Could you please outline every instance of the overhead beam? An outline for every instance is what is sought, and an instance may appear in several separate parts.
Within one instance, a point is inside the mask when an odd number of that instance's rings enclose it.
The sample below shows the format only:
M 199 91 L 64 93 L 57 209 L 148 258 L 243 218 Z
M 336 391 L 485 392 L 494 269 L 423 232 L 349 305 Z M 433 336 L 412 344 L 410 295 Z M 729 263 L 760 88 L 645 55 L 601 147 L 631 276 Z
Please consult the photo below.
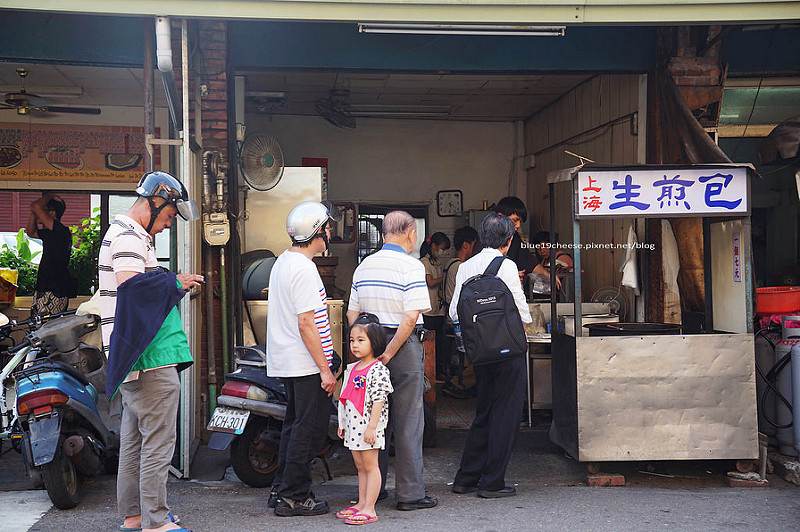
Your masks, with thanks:
M 752 125 L 723 125 L 715 127 L 709 127 L 704 129 L 710 133 L 717 133 L 720 138 L 739 138 L 744 137 L 753 138 L 766 137 L 779 124 L 770 124 L 766 125 L 760 124 Z
M 151 16 L 155 15 L 199 18 L 298 20 L 314 21 L 385 22 L 558 24 L 730 24 L 748 22 L 770 23 L 800 20 L 800 0 L 745 1 L 741 0 L 585 0 L 581 1 L 559 0 L 531 0 L 523 3 L 515 0 L 439 0 L 435 2 L 420 0 L 366 0 L 362 2 L 306 0 L 218 0 L 213 2 L 198 0 L 41 0 L 34 5 L 28 0 L 3 0 L 2 7 L 13 9 L 58 12 Z

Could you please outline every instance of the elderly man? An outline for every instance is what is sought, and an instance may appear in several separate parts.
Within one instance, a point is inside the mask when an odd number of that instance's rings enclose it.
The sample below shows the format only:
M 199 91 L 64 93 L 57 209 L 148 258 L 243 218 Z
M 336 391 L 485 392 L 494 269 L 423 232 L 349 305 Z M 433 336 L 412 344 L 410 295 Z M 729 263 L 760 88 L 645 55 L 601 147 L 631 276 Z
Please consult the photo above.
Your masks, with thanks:
M 394 433 L 395 449 L 395 472 L 397 509 L 412 510 L 435 507 L 439 501 L 425 494 L 423 479 L 422 441 L 424 424 L 423 403 L 424 350 L 418 333 L 421 329 L 422 319 L 420 313 L 431 308 L 423 264 L 409 255 L 416 247 L 417 233 L 414 218 L 405 211 L 392 211 L 385 216 L 382 230 L 384 245 L 381 250 L 365 258 L 354 272 L 347 317 L 352 324 L 361 312 L 373 313 L 378 317 L 386 335 L 387 345 L 383 355 L 378 359 L 389 368 L 394 391 L 390 400 L 390 414 L 386 437 L 388 442 Z M 383 450 L 379 459 L 383 484 L 385 485 L 388 462 L 388 450 Z
M 155 235 L 169 228 L 177 215 L 188 221 L 197 220 L 197 209 L 181 181 L 166 172 L 155 171 L 144 174 L 135 190 L 138 198 L 127 212 L 116 216 L 102 240 L 98 261 L 100 306 L 103 344 L 108 354 L 106 392 L 109 399 L 119 390 L 123 407 L 120 434 L 120 451 L 117 484 L 117 500 L 119 515 L 123 518 L 122 531 L 165 532 L 171 530 L 185 531 L 167 505 L 167 479 L 176 441 L 176 427 L 181 388 L 179 372 L 194 363 L 176 305 L 187 291 L 205 281 L 202 275 L 183 273 L 176 275 L 158 268 L 154 241 Z
M 477 392 L 476 415 L 468 434 L 460 466 L 454 480 L 452 491 L 460 494 L 477 491 L 479 497 L 492 498 L 512 496 L 516 494 L 514 486 L 506 486 L 504 478 L 519 426 L 519 415 L 526 388 L 526 365 L 524 357 L 519 356 L 488 364 L 474 366 Z M 456 286 L 449 309 L 450 316 L 454 322 L 459 321 L 457 309 L 462 286 L 471 277 L 484 273 L 491 262 L 497 257 L 506 256 L 515 233 L 514 223 L 507 216 L 492 214 L 485 217 L 479 228 L 479 238 L 485 249 L 459 266 L 456 278 Z M 522 323 L 531 323 L 531 318 L 515 265 L 512 260 L 503 260 L 497 274 L 512 294 Z

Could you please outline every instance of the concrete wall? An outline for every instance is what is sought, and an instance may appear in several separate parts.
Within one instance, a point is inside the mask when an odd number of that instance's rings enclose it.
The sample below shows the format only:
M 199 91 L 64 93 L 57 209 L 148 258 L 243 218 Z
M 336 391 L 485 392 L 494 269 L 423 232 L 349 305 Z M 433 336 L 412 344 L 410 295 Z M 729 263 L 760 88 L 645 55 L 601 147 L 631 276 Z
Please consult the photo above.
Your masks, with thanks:
M 245 119 L 248 133 L 261 132 L 273 135 L 281 144 L 287 166 L 299 166 L 303 157 L 328 158 L 328 200 L 376 204 L 412 204 L 428 206 L 428 234 L 440 230 L 450 235 L 466 220 L 460 217 L 439 217 L 436 213 L 436 191 L 456 188 L 463 192 L 464 209 L 479 209 L 484 198 L 491 204 L 507 193 L 514 148 L 514 124 L 506 122 L 470 122 L 423 120 L 374 119 L 358 118 L 356 129 L 339 129 L 319 117 L 295 117 L 248 114 Z M 336 285 L 349 292 L 352 273 L 356 265 L 356 244 L 332 244 L 332 254 L 339 256 Z M 284 231 L 283 227 L 264 229 Z

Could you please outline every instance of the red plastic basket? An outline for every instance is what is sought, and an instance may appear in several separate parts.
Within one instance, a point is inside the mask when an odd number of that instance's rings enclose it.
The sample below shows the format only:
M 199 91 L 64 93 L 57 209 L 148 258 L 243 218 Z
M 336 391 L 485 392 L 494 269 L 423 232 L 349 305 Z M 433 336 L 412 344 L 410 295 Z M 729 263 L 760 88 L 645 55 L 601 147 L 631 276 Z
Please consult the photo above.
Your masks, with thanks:
M 800 287 L 765 287 L 761 288 L 757 288 L 757 312 L 760 314 L 771 314 L 792 312 L 800 310 Z

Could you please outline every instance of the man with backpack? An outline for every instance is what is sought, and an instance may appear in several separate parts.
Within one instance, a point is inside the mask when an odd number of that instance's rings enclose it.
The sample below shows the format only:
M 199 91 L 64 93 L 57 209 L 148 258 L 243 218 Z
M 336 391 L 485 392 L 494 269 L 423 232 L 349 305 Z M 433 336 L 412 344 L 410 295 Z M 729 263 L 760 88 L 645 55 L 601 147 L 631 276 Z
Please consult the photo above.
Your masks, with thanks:
M 459 494 L 475 492 L 482 498 L 498 498 L 516 495 L 515 487 L 505 485 L 505 474 L 519 426 L 519 406 L 524 400 L 527 374 L 525 359 L 527 347 L 523 323 L 531 323 L 530 312 L 523 293 L 516 266 L 511 260 L 505 260 L 515 230 L 513 222 L 507 216 L 492 214 L 485 217 L 478 230 L 480 240 L 484 247 L 480 253 L 460 265 L 455 282 L 456 286 L 449 309 L 450 318 L 461 327 L 467 354 L 474 366 L 477 392 L 476 415 L 468 434 L 459 469 L 454 480 L 452 491 Z

